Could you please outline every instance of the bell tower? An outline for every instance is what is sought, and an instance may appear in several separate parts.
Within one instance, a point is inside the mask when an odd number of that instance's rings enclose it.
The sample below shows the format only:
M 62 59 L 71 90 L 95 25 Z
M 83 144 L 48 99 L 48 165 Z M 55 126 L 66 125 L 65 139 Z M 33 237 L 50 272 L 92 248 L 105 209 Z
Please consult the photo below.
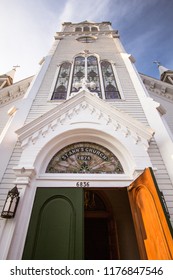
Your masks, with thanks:
M 62 32 L 57 32 L 55 36 L 55 40 L 60 40 L 59 46 L 63 45 L 63 56 L 66 52 L 65 60 L 59 66 L 59 72 L 53 91 L 52 100 L 62 100 L 73 96 L 83 88 L 87 89 L 104 99 L 112 99 L 121 98 L 115 79 L 113 64 L 108 61 L 105 49 L 105 39 L 118 38 L 119 36 L 117 31 L 112 30 L 110 22 L 94 23 L 85 21 L 78 24 L 73 24 L 69 22 L 64 23 L 63 26 Z M 69 53 L 69 46 L 72 46 Z

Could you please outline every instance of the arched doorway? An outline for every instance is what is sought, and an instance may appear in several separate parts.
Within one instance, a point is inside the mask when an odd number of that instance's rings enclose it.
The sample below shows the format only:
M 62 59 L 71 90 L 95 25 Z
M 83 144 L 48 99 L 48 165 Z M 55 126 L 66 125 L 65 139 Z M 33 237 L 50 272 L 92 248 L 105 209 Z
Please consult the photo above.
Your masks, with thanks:
M 92 189 L 85 190 L 85 176 L 92 175 L 90 178 L 96 178 L 101 175 L 107 175 L 112 174 L 120 176 L 124 176 L 124 169 L 118 158 L 110 150 L 92 142 L 79 142 L 69 145 L 63 148 L 53 156 L 46 169 L 46 173 L 49 173 L 47 183 L 51 185 L 52 173 L 57 173 L 57 178 L 56 185 L 40 187 L 37 188 L 33 209 L 25 245 L 23 259 L 117 259 L 126 260 L 151 258 L 150 250 L 152 250 L 150 245 L 146 246 L 146 238 L 149 245 L 151 240 L 155 240 L 154 231 L 149 230 L 151 222 L 147 217 L 151 214 L 148 210 L 146 199 L 152 201 L 147 193 L 141 187 L 139 197 L 135 190 L 139 186 L 133 185 L 120 187 L 116 186 L 100 188 L 101 178 L 97 181 L 97 186 Z M 151 171 L 147 169 L 141 178 L 142 184 L 146 186 L 154 196 L 153 210 L 159 211 L 157 224 L 162 223 L 164 215 L 161 205 L 157 210 L 157 205 L 154 204 L 158 199 L 159 192 L 155 190 L 155 183 L 151 175 Z M 164 241 L 165 247 L 165 252 L 162 251 L 160 255 L 156 254 L 152 258 L 172 259 L 172 239 L 168 228 L 165 232 L 166 221 L 159 239 Z M 74 178 L 75 174 L 78 174 L 82 181 L 72 187 L 67 187 L 67 181 L 59 181 L 58 177 L 60 173 L 67 174 Z M 91 196 L 91 202 L 95 203 L 96 207 L 88 209 L 86 201 Z M 146 233 L 141 238 L 141 230 L 145 225 L 145 230 L 148 235 L 152 235 L 150 240 Z M 141 213 L 142 205 L 145 205 L 145 209 Z M 155 224 L 156 228 L 160 230 L 159 226 Z M 169 236 L 165 238 L 165 233 Z M 85 251 L 83 250 L 85 242 Z

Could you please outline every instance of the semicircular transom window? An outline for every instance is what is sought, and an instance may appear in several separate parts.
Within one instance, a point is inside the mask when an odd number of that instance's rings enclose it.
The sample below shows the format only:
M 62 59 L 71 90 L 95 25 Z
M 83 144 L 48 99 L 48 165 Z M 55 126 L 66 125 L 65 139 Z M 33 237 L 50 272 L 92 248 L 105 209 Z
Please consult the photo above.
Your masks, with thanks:
M 86 142 L 78 142 L 80 143 L 75 143 L 67 146 L 59 151 L 51 160 L 47 166 L 46 173 L 90 173 L 103 174 L 107 173 L 112 174 L 123 174 L 124 172 L 123 168 L 120 162 L 116 156 L 110 151 L 106 148 L 100 145 L 94 143 Z

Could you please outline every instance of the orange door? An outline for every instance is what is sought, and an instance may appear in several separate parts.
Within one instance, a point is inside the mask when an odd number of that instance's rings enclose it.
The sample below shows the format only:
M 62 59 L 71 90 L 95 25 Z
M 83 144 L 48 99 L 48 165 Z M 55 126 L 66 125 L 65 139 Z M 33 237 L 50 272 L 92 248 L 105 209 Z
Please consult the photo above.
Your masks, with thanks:
M 171 232 L 171 227 L 164 210 L 162 200 L 160 199 L 159 190 L 156 182 L 151 168 L 147 168 L 128 188 L 128 191 L 130 203 L 138 244 L 141 259 L 158 260 L 168 260 L 173 259 L 173 240 Z

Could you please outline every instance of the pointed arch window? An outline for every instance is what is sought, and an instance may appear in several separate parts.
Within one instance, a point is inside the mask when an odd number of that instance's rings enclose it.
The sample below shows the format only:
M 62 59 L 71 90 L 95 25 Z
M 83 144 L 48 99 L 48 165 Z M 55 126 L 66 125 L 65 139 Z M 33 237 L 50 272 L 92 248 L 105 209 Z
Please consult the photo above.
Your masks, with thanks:
M 63 62 L 65 63 L 61 64 L 58 77 L 56 82 L 52 98 L 52 100 L 59 99 L 61 100 L 66 99 L 67 95 L 67 93 L 69 81 L 71 67 L 71 63 L 67 62 Z
M 85 57 L 81 56 L 79 56 L 75 58 L 74 64 L 73 77 L 72 84 L 72 88 L 71 92 L 77 92 L 81 87 L 80 82 L 81 84 L 82 80 L 85 76 Z
M 105 94 L 105 99 L 109 100 L 112 99 L 121 99 L 120 94 L 116 82 L 113 70 L 111 63 L 106 60 L 101 62 L 99 66 L 97 56 L 93 55 L 86 54 L 84 55 L 80 55 L 75 58 L 74 62 L 73 71 L 71 71 L 71 63 L 67 62 L 62 63 L 59 69 L 58 78 L 57 78 L 53 93 L 51 100 L 65 100 L 69 94 L 69 89 L 71 93 L 78 92 L 81 88 L 86 86 L 90 92 L 96 92 L 101 99 Z M 69 80 L 71 80 L 70 87 L 69 86 Z M 102 81 L 102 84 L 99 82 Z
M 103 79 L 104 88 L 105 94 L 105 98 L 108 99 L 120 99 L 120 95 L 118 90 L 115 78 L 112 67 L 111 63 L 107 61 L 102 61 L 101 63 L 101 67 Z
M 82 86 L 82 80 L 84 79 L 87 81 L 88 85 L 88 89 L 92 92 L 97 92 L 100 98 L 102 98 L 101 93 L 100 81 L 99 77 L 98 62 L 97 57 L 96 57 L 92 55 L 87 57 L 79 56 L 75 58 L 72 83 L 72 88 L 71 92 L 76 92 L 80 90 Z

